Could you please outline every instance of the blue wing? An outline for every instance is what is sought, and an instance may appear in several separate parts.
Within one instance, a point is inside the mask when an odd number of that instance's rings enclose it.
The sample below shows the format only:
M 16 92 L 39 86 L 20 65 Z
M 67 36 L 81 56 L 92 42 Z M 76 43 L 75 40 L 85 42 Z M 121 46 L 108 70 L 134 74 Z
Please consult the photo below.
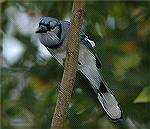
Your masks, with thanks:
M 86 46 L 89 51 L 94 54 L 96 60 L 96 64 L 97 68 L 101 68 L 101 63 L 97 55 L 96 54 L 95 49 L 93 48 L 95 45 L 94 41 L 89 40 L 87 36 L 86 36 L 84 32 L 81 32 L 80 35 L 80 39 L 82 44 Z
M 80 33 L 81 43 L 87 47 L 88 48 L 92 48 L 93 46 L 86 35 L 84 35 L 86 34 L 82 32 Z

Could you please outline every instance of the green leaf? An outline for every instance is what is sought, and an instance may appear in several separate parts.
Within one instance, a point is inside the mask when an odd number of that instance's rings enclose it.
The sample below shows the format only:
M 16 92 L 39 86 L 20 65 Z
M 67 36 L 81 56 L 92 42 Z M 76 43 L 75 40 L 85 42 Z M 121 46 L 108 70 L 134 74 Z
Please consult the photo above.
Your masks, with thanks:
M 145 87 L 142 91 L 137 97 L 134 101 L 134 103 L 146 103 L 150 102 L 150 86 L 146 86 L 148 87 Z

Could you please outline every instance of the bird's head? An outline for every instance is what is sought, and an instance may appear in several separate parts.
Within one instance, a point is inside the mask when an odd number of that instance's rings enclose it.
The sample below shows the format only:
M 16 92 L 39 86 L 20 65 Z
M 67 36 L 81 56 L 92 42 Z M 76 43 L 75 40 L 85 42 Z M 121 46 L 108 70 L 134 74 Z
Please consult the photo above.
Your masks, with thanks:
M 35 33 L 38 34 L 38 37 L 41 43 L 47 47 L 51 47 L 56 46 L 60 43 L 61 39 L 61 34 L 62 30 L 61 28 L 61 24 L 59 20 L 51 17 L 45 17 L 41 19 L 39 23 L 39 25 Z

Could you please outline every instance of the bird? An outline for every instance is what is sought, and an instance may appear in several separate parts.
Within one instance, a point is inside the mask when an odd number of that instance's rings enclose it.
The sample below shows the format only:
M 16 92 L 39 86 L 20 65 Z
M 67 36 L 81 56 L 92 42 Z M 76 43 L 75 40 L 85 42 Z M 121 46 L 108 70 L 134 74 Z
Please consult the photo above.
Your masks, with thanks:
M 104 79 L 100 71 L 102 68 L 100 59 L 98 57 L 94 48 L 95 44 L 95 42 L 88 38 L 88 36 L 84 33 L 86 32 L 81 31 L 80 34 L 80 45 L 78 61 L 77 69 L 86 77 L 90 84 L 96 96 L 96 98 L 104 111 L 111 120 L 118 120 L 122 119 L 122 111 L 120 107 L 120 105 L 117 101 L 109 87 L 108 89 L 108 84 Z M 42 18 L 39 22 L 37 29 L 35 32 L 37 36 L 40 41 L 47 49 L 54 58 L 62 65 L 64 65 L 65 60 L 66 56 L 67 38 L 70 26 L 70 22 L 64 20 L 60 20 L 56 18 L 46 16 Z

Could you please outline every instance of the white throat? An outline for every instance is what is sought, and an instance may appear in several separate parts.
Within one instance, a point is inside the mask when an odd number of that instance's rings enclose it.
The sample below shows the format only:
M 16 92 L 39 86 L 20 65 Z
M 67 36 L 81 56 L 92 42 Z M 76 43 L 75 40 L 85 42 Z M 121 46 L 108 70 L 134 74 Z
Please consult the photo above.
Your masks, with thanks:
M 48 47 L 54 46 L 59 44 L 60 40 L 54 32 L 49 31 L 45 33 L 39 33 L 38 35 L 40 42 L 44 45 Z

